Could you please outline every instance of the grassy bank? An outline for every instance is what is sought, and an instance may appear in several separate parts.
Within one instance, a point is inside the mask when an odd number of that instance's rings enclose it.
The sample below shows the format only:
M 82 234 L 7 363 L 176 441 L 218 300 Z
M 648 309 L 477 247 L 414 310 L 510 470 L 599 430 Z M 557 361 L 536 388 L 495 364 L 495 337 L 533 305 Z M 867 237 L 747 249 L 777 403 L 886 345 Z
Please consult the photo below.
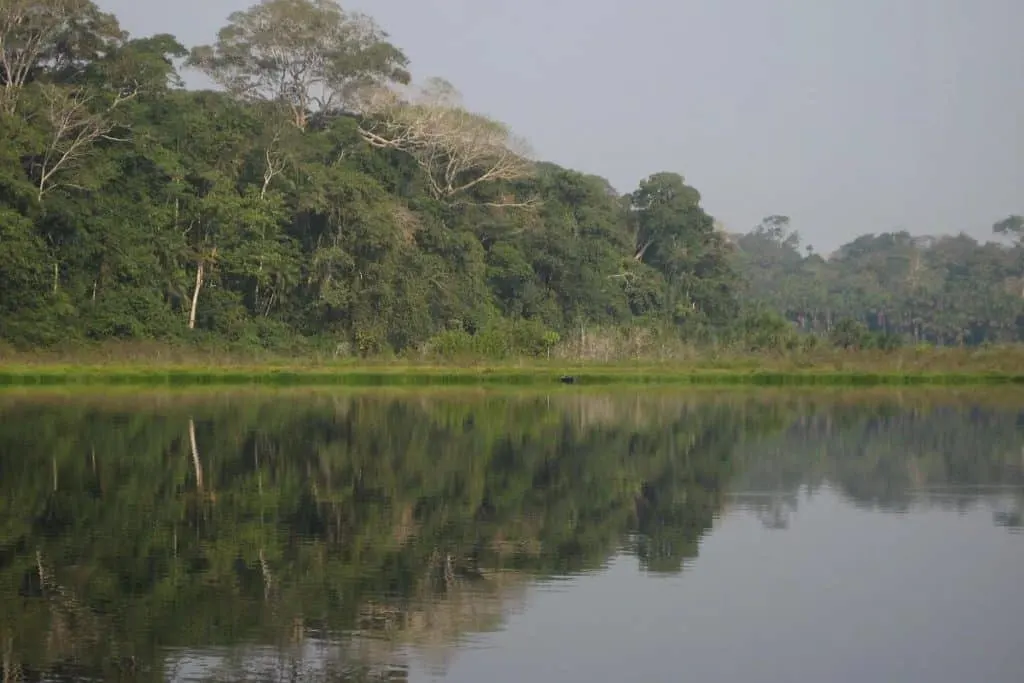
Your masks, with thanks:
M 194 348 L 110 344 L 67 351 L 29 352 L 0 351 L 0 385 L 220 385 L 317 386 L 540 385 L 558 383 L 563 376 L 571 376 L 578 385 L 632 384 L 733 385 L 917 385 L 1024 384 L 1024 347 L 958 348 L 916 348 L 893 351 L 860 351 L 828 350 L 786 354 L 739 354 L 698 350 L 667 359 L 639 358 L 609 362 L 564 359 L 527 359 L 492 361 L 475 358 L 440 360 L 417 358 L 338 359 L 331 357 L 294 357 L 228 354 Z
M 419 405 L 439 401 L 449 404 L 475 404 L 493 400 L 525 400 L 541 398 L 555 405 L 589 406 L 611 400 L 629 402 L 642 397 L 646 402 L 669 401 L 674 404 L 721 402 L 804 408 L 809 405 L 844 406 L 868 406 L 889 405 L 903 409 L 926 409 L 937 406 L 1000 408 L 1024 406 L 1024 386 L 1011 384 L 998 386 L 974 385 L 953 386 L 923 385 L 908 387 L 876 386 L 854 387 L 835 385 L 808 386 L 690 385 L 684 393 L 671 384 L 628 387 L 620 386 L 585 385 L 581 387 L 533 385 L 520 386 L 494 385 L 412 387 L 408 386 L 388 386 L 370 389 L 344 386 L 312 386 L 280 387 L 266 384 L 235 386 L 212 385 L 154 386 L 65 384 L 46 386 L 18 386 L 0 387 L 0 412 L 28 404 L 56 406 L 67 404 L 122 411 L 176 409 L 214 404 L 247 403 L 295 404 L 324 402 L 337 405 L 365 399 L 379 400 L 414 401 Z

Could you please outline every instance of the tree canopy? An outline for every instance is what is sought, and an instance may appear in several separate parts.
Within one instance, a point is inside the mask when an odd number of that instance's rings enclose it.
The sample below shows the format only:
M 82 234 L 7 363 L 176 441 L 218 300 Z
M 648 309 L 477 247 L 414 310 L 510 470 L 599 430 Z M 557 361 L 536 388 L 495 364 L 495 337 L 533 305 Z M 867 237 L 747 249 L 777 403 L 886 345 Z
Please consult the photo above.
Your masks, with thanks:
M 1008 245 L 993 241 L 981 243 L 969 236 L 915 237 L 904 231 L 864 235 L 845 245 L 826 259 L 810 250 L 801 253 L 799 235 L 791 229 L 787 217 L 772 216 L 748 234 L 737 237 L 736 266 L 747 275 L 748 289 L 742 297 L 748 306 L 777 312 L 803 331 L 826 333 L 838 332 L 854 345 L 873 332 L 896 343 L 902 340 L 940 344 L 979 344 L 987 342 L 1018 342 L 1024 339 L 1024 248 L 1019 239 Z M 993 233 L 1016 235 L 1019 219 L 1011 217 L 993 225 Z
M 187 47 L 168 34 L 134 39 L 90 0 L 9 0 L 0 10 L 0 337 L 18 346 L 110 339 L 188 340 L 287 349 L 318 347 L 362 354 L 473 347 L 492 353 L 544 353 L 560 340 L 583 340 L 589 327 L 644 329 L 686 340 L 724 343 L 779 324 L 826 337 L 841 318 L 907 338 L 944 343 L 1020 340 L 1024 263 L 1019 216 L 997 223 L 996 232 L 1014 239 L 1013 246 L 981 245 L 960 236 L 924 244 L 904 234 L 861 237 L 830 258 L 801 253 L 783 215 L 738 240 L 725 234 L 702 206 L 700 193 L 675 172 L 654 172 L 624 195 L 597 177 L 540 161 L 506 123 L 466 108 L 454 86 L 441 78 L 413 77 L 409 59 L 372 18 L 344 9 L 332 0 L 265 0 L 229 17 L 212 45 Z M 214 91 L 184 88 L 179 69 L 200 69 L 219 86 Z

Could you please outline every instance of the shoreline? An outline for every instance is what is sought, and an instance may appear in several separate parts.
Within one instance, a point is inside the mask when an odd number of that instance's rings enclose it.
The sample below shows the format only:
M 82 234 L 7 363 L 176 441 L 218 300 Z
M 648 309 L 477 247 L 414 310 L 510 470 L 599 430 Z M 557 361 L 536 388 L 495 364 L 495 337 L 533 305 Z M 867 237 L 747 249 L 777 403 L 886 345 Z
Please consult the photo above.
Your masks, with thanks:
M 536 362 L 473 364 L 380 363 L 290 364 L 259 363 L 202 365 L 196 364 L 107 363 L 83 365 L 60 363 L 5 364 L 0 360 L 0 387 L 83 385 L 96 386 L 310 386 L 384 387 L 471 386 L 614 386 L 676 385 L 681 386 L 795 386 L 1024 385 L 1024 368 L 1019 372 L 979 367 L 887 367 L 882 363 L 812 364 L 802 367 L 767 364 L 761 367 L 721 363 L 572 363 Z

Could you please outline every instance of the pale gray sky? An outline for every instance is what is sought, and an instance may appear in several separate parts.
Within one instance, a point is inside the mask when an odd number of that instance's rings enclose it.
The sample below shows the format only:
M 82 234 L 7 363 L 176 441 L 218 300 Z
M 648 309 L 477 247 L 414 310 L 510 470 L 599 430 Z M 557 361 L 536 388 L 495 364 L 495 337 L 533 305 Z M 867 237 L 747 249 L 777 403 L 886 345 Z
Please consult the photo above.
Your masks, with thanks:
M 986 239 L 992 223 L 1011 213 L 1024 213 L 1024 0 L 400 0 L 353 0 L 342 5 L 370 13 L 411 58 L 415 77 L 444 76 L 463 92 L 467 105 L 504 121 L 529 140 L 541 158 L 606 177 L 620 190 L 629 191 L 645 176 L 664 169 L 681 173 L 703 194 L 705 208 L 733 230 L 747 230 L 769 213 L 790 214 L 794 226 L 820 250 L 828 250 L 861 233 L 905 228 L 915 233 L 967 232 Z M 229 12 L 252 5 L 252 0 L 98 0 L 100 7 L 115 12 L 133 35 L 170 32 L 187 45 L 210 42 Z

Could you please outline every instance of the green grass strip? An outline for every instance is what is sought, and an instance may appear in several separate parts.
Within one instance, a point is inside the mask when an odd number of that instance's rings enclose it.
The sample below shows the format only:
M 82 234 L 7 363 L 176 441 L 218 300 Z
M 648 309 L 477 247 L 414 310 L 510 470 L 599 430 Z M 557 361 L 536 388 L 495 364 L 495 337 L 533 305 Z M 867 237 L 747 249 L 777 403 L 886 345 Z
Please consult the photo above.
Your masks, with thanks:
M 987 385 L 1024 384 L 1024 374 L 961 371 L 957 372 L 879 372 L 821 369 L 782 371 L 656 367 L 496 367 L 453 367 L 403 365 L 392 368 L 378 365 L 362 368 L 349 365 L 342 367 L 231 367 L 221 368 L 179 366 L 165 367 L 127 366 L 40 366 L 0 367 L 0 386 L 124 385 L 141 386 L 265 385 L 270 386 L 352 386 L 356 387 L 401 386 L 540 385 L 559 384 L 564 376 L 572 377 L 575 385 L 674 385 L 840 386 Z

